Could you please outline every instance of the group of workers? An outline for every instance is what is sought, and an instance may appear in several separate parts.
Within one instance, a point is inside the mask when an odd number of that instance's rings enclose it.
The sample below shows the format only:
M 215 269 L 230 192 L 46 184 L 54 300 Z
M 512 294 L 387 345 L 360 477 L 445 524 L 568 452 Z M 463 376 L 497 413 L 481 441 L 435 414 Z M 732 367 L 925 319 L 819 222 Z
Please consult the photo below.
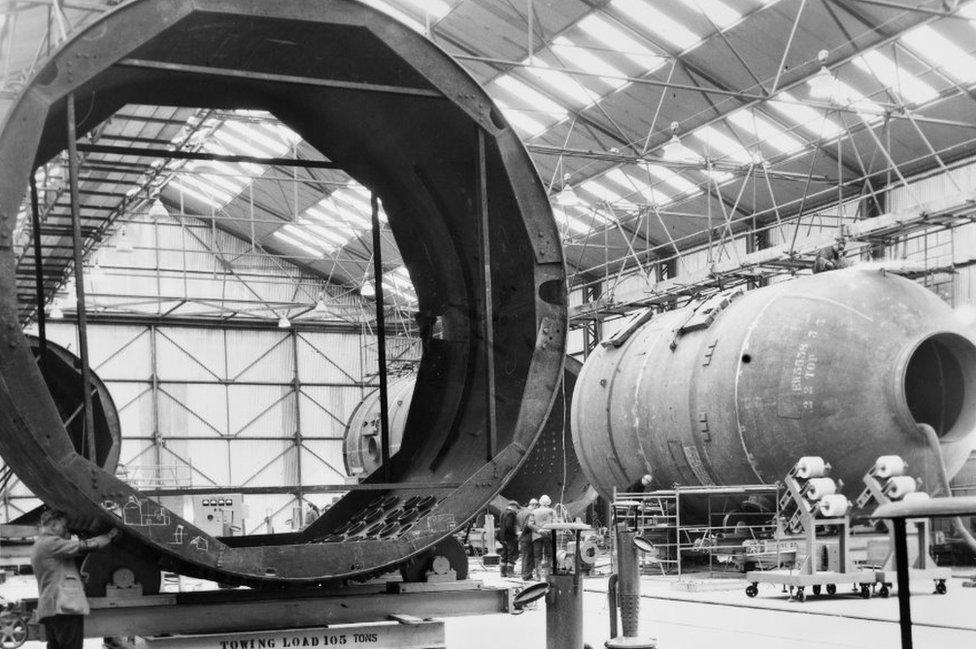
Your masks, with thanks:
M 548 495 L 543 495 L 538 499 L 532 498 L 524 508 L 516 501 L 510 501 L 501 517 L 499 532 L 501 546 L 500 553 L 500 571 L 502 577 L 516 577 L 516 564 L 521 557 L 521 578 L 525 581 L 536 579 L 545 581 L 552 566 L 551 545 L 552 530 L 547 529 L 547 525 L 557 522 L 557 513 L 552 507 L 552 502 Z

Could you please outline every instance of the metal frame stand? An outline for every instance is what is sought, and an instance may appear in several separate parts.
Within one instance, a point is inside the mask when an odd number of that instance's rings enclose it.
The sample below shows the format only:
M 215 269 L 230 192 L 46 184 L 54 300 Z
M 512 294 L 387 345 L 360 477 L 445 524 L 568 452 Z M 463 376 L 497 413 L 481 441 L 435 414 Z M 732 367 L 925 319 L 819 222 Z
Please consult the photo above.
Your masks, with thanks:
M 930 521 L 926 517 L 917 519 L 900 519 L 902 532 L 906 537 L 905 541 L 907 554 L 907 526 L 913 526 L 917 540 L 917 556 L 913 565 L 907 568 L 909 582 L 931 580 L 935 583 L 934 590 L 935 594 L 945 594 L 947 590 L 947 581 L 951 576 L 951 569 L 935 566 L 930 557 Z M 883 477 L 878 475 L 875 468 L 862 478 L 865 488 L 856 501 L 857 506 L 862 509 L 871 505 L 883 505 L 899 501 L 889 496 L 888 482 L 895 475 Z M 896 541 L 896 531 L 892 521 L 887 521 L 891 548 L 883 566 L 875 572 L 879 596 L 885 598 L 889 596 L 891 586 L 896 582 L 902 587 L 897 574 Z
M 805 557 L 798 571 L 788 570 L 750 571 L 745 575 L 749 584 L 745 591 L 748 597 L 755 597 L 758 593 L 758 583 L 780 584 L 789 588 L 790 597 L 802 602 L 806 599 L 806 588 L 810 587 L 814 595 L 821 595 L 821 589 L 825 589 L 827 595 L 836 595 L 838 583 L 851 583 L 858 587 L 861 597 L 869 599 L 875 580 L 875 571 L 858 570 L 854 568 L 849 552 L 850 524 L 849 514 L 839 517 L 820 517 L 820 506 L 808 497 L 808 482 L 813 476 L 806 478 L 799 476 L 799 462 L 790 471 L 783 481 L 787 491 L 780 500 L 780 510 L 785 513 L 791 509 L 795 510 L 787 526 L 798 525 L 802 527 L 806 552 Z M 839 571 L 816 570 L 817 541 L 823 537 L 817 531 L 824 528 L 835 528 L 837 532 Z
M 547 580 L 549 587 L 546 596 L 546 649 L 583 649 L 583 605 L 582 560 L 580 554 L 580 542 L 581 532 L 593 529 L 588 525 L 581 523 L 552 523 L 543 527 L 551 532 L 550 536 L 552 564 L 551 572 Z M 562 564 L 556 560 L 557 552 L 557 536 L 560 531 L 573 533 L 576 538 L 572 565 Z

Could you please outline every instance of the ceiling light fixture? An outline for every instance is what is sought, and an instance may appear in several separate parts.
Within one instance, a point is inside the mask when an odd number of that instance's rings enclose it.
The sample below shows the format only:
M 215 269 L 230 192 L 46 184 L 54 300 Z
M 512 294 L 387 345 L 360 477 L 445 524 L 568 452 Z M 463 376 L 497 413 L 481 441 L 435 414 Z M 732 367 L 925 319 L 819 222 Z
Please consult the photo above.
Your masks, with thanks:
M 129 253 L 133 252 L 133 246 L 126 230 L 126 226 L 122 226 L 120 230 L 119 237 L 115 246 L 115 250 L 120 253 Z
M 278 328 L 283 329 L 287 329 L 291 328 L 291 323 L 289 319 L 283 314 L 279 319 L 277 324 Z
M 565 206 L 575 206 L 580 204 L 580 200 L 574 189 L 569 184 L 570 174 L 565 174 L 563 180 L 563 187 L 555 196 L 555 201 L 558 205 Z
M 670 124 L 672 136 L 668 142 L 662 147 L 662 157 L 667 160 L 676 161 L 693 161 L 701 159 L 696 153 L 681 143 L 681 141 L 677 134 L 680 127 L 679 122 L 675 121 Z

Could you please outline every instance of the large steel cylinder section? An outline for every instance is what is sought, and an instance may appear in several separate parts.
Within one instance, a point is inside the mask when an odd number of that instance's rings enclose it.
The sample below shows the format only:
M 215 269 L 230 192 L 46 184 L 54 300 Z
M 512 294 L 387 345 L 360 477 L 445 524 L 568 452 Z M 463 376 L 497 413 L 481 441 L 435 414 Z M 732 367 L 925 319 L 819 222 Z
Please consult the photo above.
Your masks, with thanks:
M 582 364 L 571 357 L 566 357 L 563 377 L 563 385 L 540 435 L 522 466 L 502 490 L 502 496 L 524 503 L 547 493 L 554 501 L 575 504 L 574 512 L 595 499 L 595 494 L 581 468 L 573 446 L 570 429 L 568 408 Z M 346 426 L 343 442 L 343 454 L 346 473 L 351 477 L 365 477 L 381 467 L 379 390 L 373 390 L 365 396 L 353 411 Z M 411 406 L 416 377 L 410 374 L 391 380 L 388 389 L 388 401 L 391 455 L 398 452 Z
M 546 193 L 520 140 L 476 81 L 432 42 L 380 12 L 351 0 L 136 0 L 118 6 L 65 42 L 26 86 L 8 114 L 0 138 L 0 452 L 22 481 L 45 502 L 84 519 L 124 528 L 122 545 L 166 569 L 232 584 L 278 587 L 366 576 L 396 566 L 450 535 L 490 501 L 513 475 L 536 440 L 555 399 L 563 365 L 566 332 L 565 279 L 562 251 Z M 17 313 L 13 228 L 32 171 L 66 148 L 68 96 L 73 97 L 81 136 L 128 104 L 267 110 L 379 197 L 425 318 L 438 320 L 440 335 L 426 346 L 413 398 L 427 405 L 409 412 L 400 448 L 389 467 L 365 480 L 374 488 L 353 490 L 299 534 L 228 540 L 216 539 L 77 453 L 23 336 Z M 498 368 L 494 396 L 487 390 L 488 359 Z M 495 405 L 495 436 L 489 435 L 489 397 Z M 492 255 L 485 277 L 484 236 Z M 490 307 L 493 336 L 485 326 Z
M 773 483 L 782 478 L 801 456 L 821 456 L 833 466 L 832 475 L 857 491 L 860 479 L 879 455 L 900 455 L 931 489 L 936 483 L 936 459 L 916 425 L 930 423 L 940 435 L 941 451 L 950 476 L 962 466 L 976 442 L 976 347 L 970 333 L 958 325 L 950 308 L 929 290 L 907 279 L 867 265 L 801 278 L 757 290 L 726 292 L 684 308 L 637 319 L 590 355 L 580 375 L 572 405 L 573 440 L 585 473 L 603 495 L 632 486 L 649 473 L 656 486 Z

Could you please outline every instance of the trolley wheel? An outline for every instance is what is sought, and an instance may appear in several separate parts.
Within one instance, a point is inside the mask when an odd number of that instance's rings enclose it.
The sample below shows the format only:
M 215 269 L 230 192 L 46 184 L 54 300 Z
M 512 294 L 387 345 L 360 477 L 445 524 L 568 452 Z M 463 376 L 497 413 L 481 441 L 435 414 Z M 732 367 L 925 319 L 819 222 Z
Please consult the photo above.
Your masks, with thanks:
M 758 594 L 758 589 L 757 584 L 752 584 L 746 587 L 745 592 L 748 597 L 753 598 Z
M 831 596 L 835 595 L 836 593 L 836 585 L 834 584 L 827 584 L 826 587 L 826 593 Z
M 820 595 L 821 593 L 821 585 L 817 584 L 812 586 L 812 591 L 814 595 Z
M 860 589 L 860 596 L 865 599 L 871 598 L 871 587 L 867 584 L 861 584 Z
M 883 598 L 889 597 L 890 592 L 887 584 L 882 584 L 878 591 L 879 596 Z
M 935 587 L 935 593 L 938 594 L 943 595 L 947 593 L 947 586 L 945 580 L 937 580 Z
M 804 587 L 801 586 L 796 589 L 794 596 L 796 600 L 800 602 L 804 602 L 806 598 L 805 592 L 804 591 Z
M 5 612 L 0 615 L 0 646 L 3 649 L 15 649 L 24 644 L 28 636 L 28 628 L 26 622 L 20 615 L 10 612 Z

